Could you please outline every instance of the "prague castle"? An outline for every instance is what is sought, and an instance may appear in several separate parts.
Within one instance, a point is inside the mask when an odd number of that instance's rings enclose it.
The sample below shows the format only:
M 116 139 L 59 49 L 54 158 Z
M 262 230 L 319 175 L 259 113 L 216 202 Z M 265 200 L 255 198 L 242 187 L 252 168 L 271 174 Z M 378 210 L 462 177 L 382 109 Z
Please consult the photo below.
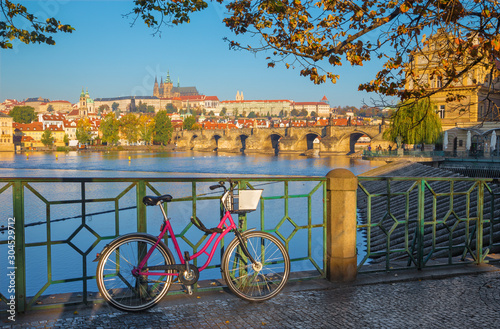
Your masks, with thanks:
M 168 71 L 166 81 L 164 83 L 162 77 L 159 86 L 156 77 L 153 92 L 153 96 L 160 98 L 171 98 L 183 96 L 192 96 L 199 95 L 196 87 L 179 87 L 179 80 L 177 83 L 177 87 L 173 87 L 173 84 L 170 78 L 169 72 Z
M 196 87 L 180 87 L 178 80 L 176 88 L 175 88 L 168 72 L 166 79 L 161 78 L 159 85 L 156 76 L 153 91 L 153 96 L 127 96 L 108 98 L 97 98 L 94 100 L 96 109 L 103 105 L 107 105 L 110 109 L 113 103 L 117 103 L 120 111 L 127 111 L 125 112 L 133 111 L 140 103 L 155 107 L 155 112 L 166 109 L 167 104 L 171 104 L 178 108 L 182 108 L 185 102 L 184 98 L 188 98 L 194 96 L 200 96 Z

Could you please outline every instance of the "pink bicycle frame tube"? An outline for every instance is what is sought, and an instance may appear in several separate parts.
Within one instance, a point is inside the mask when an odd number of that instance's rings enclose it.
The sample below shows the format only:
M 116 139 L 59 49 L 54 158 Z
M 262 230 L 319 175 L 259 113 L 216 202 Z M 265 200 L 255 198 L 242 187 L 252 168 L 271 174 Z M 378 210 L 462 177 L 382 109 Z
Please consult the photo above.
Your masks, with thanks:
M 213 233 L 200 251 L 190 257 L 190 261 L 205 253 L 208 257 L 208 258 L 205 264 L 199 268 L 200 273 L 208 266 L 212 259 L 218 245 L 223 237 L 233 229 L 237 229 L 237 227 L 233 220 L 230 212 L 227 210 L 217 227 L 224 230 L 217 238 L 209 254 L 206 251 L 218 233 Z M 185 261 L 183 257 L 179 246 L 171 225 L 169 221 L 167 220 L 164 227 L 155 244 L 150 249 L 138 267 L 139 275 L 161 276 L 166 275 L 174 276 L 179 274 L 177 273 L 142 272 L 142 269 L 161 239 L 168 230 L 170 236 L 172 240 L 181 264 L 185 264 Z M 227 220 L 230 224 L 224 229 Z

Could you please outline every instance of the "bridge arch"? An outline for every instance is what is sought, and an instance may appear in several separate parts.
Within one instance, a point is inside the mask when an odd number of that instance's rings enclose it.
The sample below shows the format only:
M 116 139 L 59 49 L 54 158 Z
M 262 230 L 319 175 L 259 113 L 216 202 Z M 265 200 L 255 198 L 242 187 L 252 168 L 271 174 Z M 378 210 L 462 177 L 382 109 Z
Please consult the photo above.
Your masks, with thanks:
M 213 134 L 210 139 L 209 142 L 209 149 L 216 151 L 217 151 L 219 147 L 219 143 L 218 143 L 220 138 L 222 138 L 222 136 L 218 134 Z
M 272 150 L 276 156 L 279 152 L 280 146 L 280 141 L 282 137 L 285 137 L 282 135 L 274 132 L 274 133 L 269 134 L 268 137 L 263 140 L 262 149 L 267 151 L 268 150 Z
M 240 135 L 236 137 L 235 145 L 236 143 L 236 145 L 240 145 L 240 152 L 244 153 L 246 148 L 246 141 L 249 136 L 250 135 L 244 134 L 240 134 Z M 238 143 L 239 141 L 239 144 Z
M 189 140 L 188 145 L 188 149 L 192 151 L 195 146 L 196 140 L 199 136 L 195 133 L 194 132 Z
M 305 152 L 309 150 L 318 149 L 319 151 L 319 140 L 321 139 L 321 135 L 319 133 L 311 131 L 307 133 L 297 142 L 296 149 Z
M 362 131 L 354 131 L 350 133 L 345 135 L 340 139 L 338 147 L 339 151 L 344 152 L 348 154 L 355 153 L 355 145 L 359 138 L 363 136 L 364 135 L 368 136 L 371 140 L 374 137 Z

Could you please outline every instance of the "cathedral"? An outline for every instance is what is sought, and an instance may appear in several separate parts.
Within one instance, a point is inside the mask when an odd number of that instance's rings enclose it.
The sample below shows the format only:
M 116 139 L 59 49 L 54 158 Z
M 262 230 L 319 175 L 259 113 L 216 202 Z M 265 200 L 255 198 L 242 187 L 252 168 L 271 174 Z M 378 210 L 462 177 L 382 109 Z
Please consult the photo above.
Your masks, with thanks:
M 153 96 L 160 98 L 173 98 L 183 96 L 190 96 L 199 95 L 198 91 L 197 91 L 196 87 L 180 87 L 178 80 L 177 87 L 174 87 L 170 77 L 169 73 L 168 71 L 166 80 L 164 82 L 162 77 L 159 86 L 155 76 L 155 80 L 153 92 Z

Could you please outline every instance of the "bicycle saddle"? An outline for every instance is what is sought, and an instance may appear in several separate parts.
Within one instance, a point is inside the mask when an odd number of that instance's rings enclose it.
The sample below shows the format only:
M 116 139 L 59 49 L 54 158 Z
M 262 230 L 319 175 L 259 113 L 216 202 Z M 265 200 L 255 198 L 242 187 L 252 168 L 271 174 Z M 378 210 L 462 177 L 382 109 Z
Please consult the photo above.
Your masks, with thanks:
M 157 196 L 145 196 L 143 199 L 143 203 L 146 205 L 154 206 L 161 202 L 169 202 L 173 199 L 171 195 L 165 194 L 167 195 Z

